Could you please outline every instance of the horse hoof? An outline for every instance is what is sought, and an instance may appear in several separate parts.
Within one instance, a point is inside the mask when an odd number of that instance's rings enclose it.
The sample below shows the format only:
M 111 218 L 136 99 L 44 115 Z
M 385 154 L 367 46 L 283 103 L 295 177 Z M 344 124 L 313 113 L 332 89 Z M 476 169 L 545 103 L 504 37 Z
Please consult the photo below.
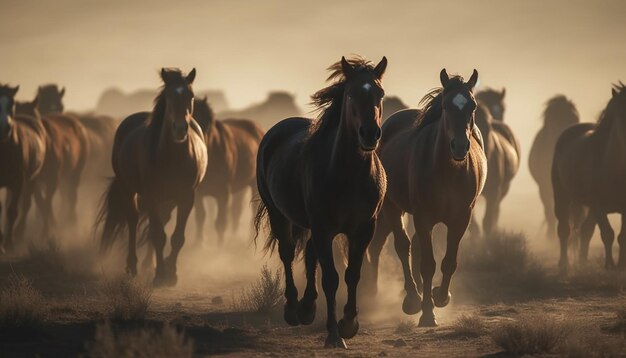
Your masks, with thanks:
M 340 337 L 347 339 L 353 338 L 357 333 L 359 329 L 359 321 L 355 318 L 352 320 L 341 319 L 338 323 L 338 329 Z
M 284 311 L 284 318 L 285 322 L 291 326 L 296 326 L 300 323 L 297 312 L 297 309 L 295 308 L 291 305 L 285 304 Z
M 439 288 L 441 287 L 435 287 L 432 292 L 433 300 L 436 307 L 442 308 L 448 305 L 450 301 L 451 297 L 451 295 L 448 291 L 447 295 Z
M 165 287 L 167 286 L 166 281 L 167 281 L 163 275 L 155 275 L 154 279 L 153 280 L 153 287 L 158 288 Z
M 338 336 L 333 337 L 332 335 L 329 335 L 326 340 L 325 343 L 325 348 L 340 348 L 347 349 L 347 346 L 343 338 L 342 338 Z
M 436 327 L 439 325 L 438 324 L 434 316 L 435 315 L 426 316 L 428 315 L 423 314 L 422 315 L 419 320 L 418 327 Z
M 421 309 L 421 298 L 417 295 L 406 295 L 403 301 L 402 308 L 404 313 L 408 315 L 413 315 L 418 313 Z
M 126 271 L 127 274 L 134 278 L 135 277 L 137 276 L 137 269 L 136 265 L 134 266 L 127 266 Z
M 298 305 L 297 314 L 299 323 L 305 325 L 310 325 L 314 321 L 316 313 L 316 304 L 314 300 L 311 304 L 306 305 L 302 299 Z

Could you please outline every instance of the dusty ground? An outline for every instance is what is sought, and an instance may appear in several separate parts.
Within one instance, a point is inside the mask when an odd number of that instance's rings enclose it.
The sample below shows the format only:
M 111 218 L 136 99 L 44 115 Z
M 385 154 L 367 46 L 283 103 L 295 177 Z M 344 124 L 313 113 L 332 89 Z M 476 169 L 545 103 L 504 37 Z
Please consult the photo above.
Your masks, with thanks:
M 190 241 L 179 264 L 179 283 L 175 288 L 154 290 L 146 321 L 111 324 L 117 332 L 159 325 L 163 322 L 173 322 L 192 341 L 195 355 L 262 356 L 508 356 L 493 341 L 490 335 L 502 322 L 513 321 L 525 314 L 532 313 L 570 322 L 606 340 L 624 339 L 624 333 L 609 331 L 617 311 L 626 307 L 625 274 L 604 271 L 601 267 L 600 247 L 595 245 L 588 267 L 576 270 L 567 278 L 557 275 L 556 260 L 549 250 L 534 250 L 532 261 L 546 268 L 538 271 L 530 269 L 495 272 L 461 269 L 453 282 L 451 306 L 436 310 L 439 328 L 411 328 L 403 332 L 396 332 L 400 322 L 417 322 L 419 315 L 408 317 L 401 312 L 400 305 L 402 297 L 400 275 L 394 257 L 390 255 L 384 259 L 383 292 L 376 303 L 361 307 L 361 330 L 355 338 L 348 341 L 349 350 L 329 350 L 322 348 L 325 336 L 323 295 L 319 298 L 317 320 L 309 327 L 289 327 L 282 320 L 281 311 L 271 314 L 243 313 L 233 312 L 232 303 L 249 284 L 255 280 L 263 263 L 278 267 L 277 256 L 268 257 L 256 252 L 247 240 L 240 238 L 229 243 L 219 252 L 211 242 L 192 250 Z M 49 303 L 49 314 L 43 327 L 32 332 L 1 332 L 0 337 L 0 357 L 54 356 L 59 357 L 84 355 L 89 344 L 93 341 L 96 327 L 108 318 L 103 281 L 122 272 L 124 261 L 116 256 L 100 262 L 89 242 L 81 244 L 51 250 L 45 247 L 0 259 L 0 281 L 15 272 L 31 279 Z M 486 331 L 473 338 L 460 335 L 455 328 L 457 317 L 473 313 L 486 323 Z M 139 280 L 149 281 L 148 274 Z

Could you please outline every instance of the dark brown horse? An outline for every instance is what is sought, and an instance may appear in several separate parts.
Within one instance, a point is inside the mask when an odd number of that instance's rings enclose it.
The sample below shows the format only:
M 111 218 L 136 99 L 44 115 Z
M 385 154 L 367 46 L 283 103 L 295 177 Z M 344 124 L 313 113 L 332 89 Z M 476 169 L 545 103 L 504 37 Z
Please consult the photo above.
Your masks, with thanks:
M 476 123 L 481 132 L 483 137 L 485 154 L 488 161 L 488 173 L 482 195 L 485 199 L 486 205 L 482 228 L 484 236 L 489 238 L 497 227 L 500 211 L 501 202 L 508 193 L 511 182 L 517 173 L 520 165 L 521 153 L 519 142 L 507 124 L 501 121 L 493 119 L 488 109 L 479 100 L 475 115 Z M 478 226 L 474 217 L 472 217 L 473 225 L 469 228 L 474 234 L 478 234 Z
M 478 80 L 476 69 L 467 83 L 459 76 L 449 77 L 444 68 L 439 75 L 443 87 L 430 92 L 422 101 L 425 105 L 423 110 L 411 109 L 400 111 L 390 117 L 383 126 L 383 139 L 379 151 L 381 160 L 387 174 L 388 188 L 375 235 L 369 250 L 375 280 L 377 276 L 379 255 L 389 234 L 393 232 L 396 251 L 401 261 L 404 275 L 406 295 L 402 306 L 405 313 L 414 314 L 422 310 L 419 326 L 436 326 L 434 306 L 445 307 L 450 299 L 449 286 L 457 265 L 457 253 L 460 241 L 469 223 L 473 208 L 486 180 L 487 165 L 481 133 L 475 123 L 474 114 L 477 104 L 472 93 L 473 88 Z M 447 248 L 441 267 L 443 278 L 441 286 L 431 290 L 433 276 L 436 268 L 431 237 L 433 228 L 438 223 L 443 223 L 448 227 Z M 403 226 L 402 217 L 404 213 L 412 214 L 416 233 L 410 241 Z M 417 291 L 423 286 L 423 300 Z
M 504 88 L 500 91 L 495 90 L 493 89 L 487 88 L 476 93 L 475 97 L 477 101 L 487 107 L 492 117 L 496 120 L 502 122 L 504 121 L 504 114 L 506 109 L 504 100 L 506 93 L 506 89 Z
M 7 188 L 7 218 L 4 233 L 0 225 L 0 253 L 4 253 L 6 249 L 12 249 L 14 237 L 14 227 L 21 206 L 21 216 L 25 217 L 30 206 L 31 196 L 35 189 L 37 178 L 43 166 L 46 148 L 46 141 L 45 132 L 35 119 L 15 114 L 15 95 L 19 88 L 0 84 L 0 188 Z M 2 215 L 0 215 L 0 224 L 2 221 Z
M 52 204 L 55 193 L 58 187 L 62 199 L 63 217 L 65 223 L 72 225 L 77 222 L 78 189 L 90 152 L 88 133 L 86 129 L 77 117 L 69 114 L 63 113 L 64 109 L 62 99 L 65 93 L 65 89 L 60 89 L 55 85 L 47 85 L 39 87 L 36 99 L 37 106 L 48 134 L 48 148 L 42 175 L 44 189 L 42 201 L 44 216 L 44 235 L 49 234 L 48 230 L 54 223 Z
M 322 270 L 322 282 L 327 304 L 327 330 L 326 347 L 346 347 L 343 338 L 352 338 L 358 331 L 356 294 L 363 257 L 374 232 L 377 218 L 386 188 L 385 172 L 375 152 L 381 135 L 380 125 L 384 92 L 381 81 L 388 62 L 385 57 L 376 67 L 360 56 L 347 60 L 342 57 L 341 61 L 332 65 L 329 80 L 336 80 L 333 84 L 313 95 L 313 102 L 322 111 L 317 121 L 296 117 L 283 120 L 269 130 L 260 143 L 257 164 L 257 181 L 261 201 L 255 220 L 257 235 L 264 218 L 268 215 L 271 233 L 266 244 L 266 249 L 272 249 L 277 242 L 286 277 L 284 318 L 289 325 L 311 324 L 315 318 L 317 293 L 316 282 L 316 268 L 319 260 Z M 349 292 L 343 318 L 337 323 L 335 297 L 339 282 L 339 277 L 334 264 L 332 248 L 333 239 L 340 233 L 346 233 L 348 241 L 348 266 L 344 275 Z M 300 303 L 291 271 L 297 245 L 304 245 L 306 234 L 310 229 L 311 237 L 306 243 L 305 252 L 307 287 Z
M 580 122 L 578 112 L 573 102 L 562 95 L 557 95 L 549 100 L 543 113 L 543 126 L 538 132 L 534 140 L 530 150 L 528 162 L 531 175 L 539 187 L 540 198 L 544 208 L 545 222 L 547 225 L 547 235 L 551 238 L 556 236 L 556 218 L 554 214 L 554 197 L 551 180 L 552 162 L 554 154 L 554 150 L 557 140 L 561 134 L 567 127 Z
M 256 159 L 258 147 L 264 132 L 255 122 L 243 119 L 230 119 L 223 121 L 216 120 L 205 96 L 204 100 L 195 100 L 194 117 L 202 128 L 208 152 L 208 161 L 207 172 L 198 188 L 195 207 L 197 224 L 198 239 L 202 241 L 206 212 L 203 201 L 204 197 L 211 196 L 217 200 L 217 216 L 215 224 L 220 244 L 222 243 L 227 226 L 228 214 L 230 214 L 232 228 L 237 230 L 243 207 L 245 189 L 249 187 L 256 193 Z
M 572 209 L 582 206 L 589 208 L 589 214 L 582 224 L 578 220 L 572 223 L 576 226 L 581 225 L 579 259 L 584 262 L 587 257 L 589 242 L 596 222 L 600 229 L 601 237 L 605 247 L 605 265 L 607 269 L 615 267 L 612 252 L 614 232 L 607 218 L 608 213 L 619 213 L 622 217 L 622 227 L 618 237 L 619 247 L 619 256 L 618 267 L 622 270 L 626 269 L 626 193 L 623 189 L 626 175 L 626 86 L 621 83 L 612 89 L 612 96 L 597 123 L 583 123 L 572 125 L 563 132 L 556 143 L 552 168 L 552 180 L 554 195 L 555 214 L 558 221 L 557 229 L 561 248 L 559 266 L 564 274 L 568 270 L 568 244 L 571 229 Z
M 109 248 L 125 225 L 129 229 L 127 272 L 135 276 L 137 272 L 136 233 L 140 213 L 147 214 L 149 222 L 148 234 L 156 253 L 156 269 L 154 285 L 175 285 L 177 281 L 176 266 L 178 255 L 185 241 L 185 227 L 194 202 L 195 190 L 205 174 L 207 165 L 207 150 L 203 140 L 201 128 L 193 118 L 193 92 L 191 87 L 196 73 L 194 68 L 186 77 L 177 69 L 161 69 L 161 76 L 164 86 L 156 99 L 153 111 L 136 113 L 126 118 L 117 129 L 112 154 L 112 162 L 115 175 L 106 193 L 97 223 L 103 224 L 102 243 L 103 248 Z M 164 248 L 167 238 L 164 228 L 174 207 L 177 208 L 176 226 L 171 239 L 172 250 L 168 258 L 164 258 Z

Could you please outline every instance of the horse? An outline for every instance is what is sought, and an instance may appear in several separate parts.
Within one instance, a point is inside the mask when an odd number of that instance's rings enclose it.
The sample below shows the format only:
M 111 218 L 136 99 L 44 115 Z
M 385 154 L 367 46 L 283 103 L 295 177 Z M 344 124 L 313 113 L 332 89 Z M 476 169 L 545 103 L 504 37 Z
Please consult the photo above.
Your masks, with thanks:
M 0 85 L 0 188 L 5 187 L 9 190 L 6 197 L 7 215 L 6 226 L 4 233 L 0 229 L 0 253 L 13 249 L 15 231 L 21 232 L 23 230 L 16 230 L 15 226 L 21 206 L 21 217 L 24 219 L 30 207 L 31 197 L 36 185 L 36 181 L 44 163 L 46 148 L 46 138 L 44 129 L 33 118 L 15 114 L 15 96 L 20 87 L 11 87 L 7 85 Z
M 48 135 L 48 145 L 47 156 L 42 174 L 44 182 L 44 193 L 42 198 L 44 209 L 44 234 L 49 235 L 47 229 L 54 224 L 54 218 L 52 206 L 53 198 L 58 188 L 61 196 L 65 221 L 71 224 L 76 224 L 78 217 L 77 212 L 78 190 L 85 167 L 89 159 L 90 146 L 88 133 L 85 127 L 77 117 L 64 112 L 64 107 L 62 100 L 65 93 L 65 88 L 59 89 L 57 85 L 52 84 L 39 86 L 35 101 Z
M 554 195 L 554 208 L 557 221 L 557 231 L 560 242 L 560 255 L 559 266 L 562 274 L 566 274 L 568 270 L 568 243 L 572 227 L 580 226 L 580 242 L 579 259 L 583 264 L 587 259 L 589 242 L 596 224 L 600 230 L 601 238 L 605 247 L 605 269 L 615 268 L 612 252 L 614 232 L 607 218 L 608 213 L 621 213 L 622 228 L 618 236 L 619 256 L 617 267 L 621 270 L 626 270 L 626 194 L 623 190 L 623 184 L 626 179 L 626 157 L 624 149 L 626 144 L 626 85 L 620 83 L 612 87 L 612 96 L 596 123 L 581 123 L 572 125 L 562 132 L 556 143 L 552 165 L 552 183 Z M 572 223 L 572 209 L 582 206 L 588 209 L 588 214 L 581 224 L 579 220 Z
M 377 283 L 379 256 L 389 234 L 393 232 L 396 251 L 402 264 L 406 294 L 401 308 L 407 314 L 415 314 L 422 311 L 418 326 L 437 326 L 433 306 L 444 307 L 450 302 L 449 286 L 457 265 L 457 254 L 460 241 L 468 226 L 475 203 L 485 185 L 487 170 L 487 159 L 484 151 L 483 138 L 475 122 L 474 112 L 477 104 L 472 92 L 478 80 L 478 73 L 475 69 L 467 82 L 460 76 L 449 76 L 444 68 L 440 73 L 441 88 L 435 88 L 422 99 L 423 109 L 407 109 L 392 115 L 383 125 L 379 155 L 387 175 L 387 191 L 374 237 L 369 248 L 369 254 L 375 292 Z M 441 266 L 443 276 L 442 285 L 431 290 L 436 264 L 433 256 L 432 229 L 438 223 L 444 223 L 448 228 L 446 253 Z M 416 233 L 410 241 L 401 218 L 404 213 L 412 214 Z M 418 291 L 423 291 L 423 298 Z
M 316 120 L 299 117 L 285 118 L 270 129 L 260 143 L 257 159 L 257 180 L 260 199 L 255 221 L 257 235 L 268 218 L 271 232 L 265 245 L 266 250 L 273 250 L 277 244 L 286 279 L 284 318 L 289 325 L 311 324 L 315 318 L 317 293 L 316 282 L 316 268 L 319 260 L 322 271 L 322 283 L 327 305 L 327 337 L 324 346 L 346 348 L 345 340 L 354 337 L 358 331 L 356 292 L 365 251 L 372 237 L 386 188 L 385 172 L 375 151 L 381 136 L 380 128 L 384 90 L 381 81 L 387 65 L 385 56 L 376 66 L 358 55 L 348 59 L 344 58 L 329 67 L 331 85 L 315 93 L 312 97 L 313 104 L 321 111 Z M 333 258 L 332 244 L 335 236 L 345 232 L 348 242 L 348 264 L 345 274 L 345 280 L 348 287 L 348 299 L 344 309 L 344 317 L 337 323 L 335 297 L 339 281 Z M 298 292 L 294 284 L 292 265 L 297 247 L 304 250 L 307 284 L 303 298 L 298 303 Z
M 486 208 L 482 227 L 484 236 L 489 238 L 497 227 L 500 211 L 501 202 L 508 193 L 511 182 L 519 170 L 521 155 L 520 145 L 517 139 L 506 123 L 500 120 L 494 120 L 489 109 L 479 100 L 475 113 L 475 121 L 483 136 L 484 149 L 488 162 L 488 172 L 482 195 L 486 201 Z M 478 233 L 478 227 L 474 215 L 470 229 L 475 237 Z
M 294 95 L 283 91 L 270 92 L 264 102 L 253 104 L 248 107 L 241 110 L 224 110 L 218 112 L 218 118 L 253 118 L 261 127 L 266 129 L 272 126 L 276 123 L 277 118 L 284 118 L 296 116 L 300 116 L 302 112 L 296 103 Z
M 96 181 L 102 178 L 109 177 L 112 173 L 109 163 L 111 162 L 111 152 L 113 144 L 115 132 L 118 124 L 114 118 L 106 115 L 100 115 L 93 113 L 75 113 L 71 112 L 70 114 L 78 118 L 86 130 L 90 150 L 85 173 L 91 179 Z
M 197 191 L 195 208 L 198 238 L 201 243 L 206 212 L 203 201 L 204 197 L 209 196 L 214 197 L 217 202 L 217 217 L 215 222 L 219 243 L 222 244 L 227 226 L 228 214 L 230 214 L 231 226 L 234 231 L 238 228 L 243 206 L 245 189 L 249 187 L 256 193 L 256 159 L 258 146 L 265 132 L 254 121 L 239 119 L 216 120 L 206 97 L 195 101 L 194 110 L 194 117 L 202 129 L 208 153 L 208 159 L 207 172 Z
M 383 101 L 383 122 L 387 120 L 394 113 L 404 109 L 407 109 L 408 107 L 399 97 L 395 96 L 386 96 Z
M 545 224 L 547 224 L 546 231 L 549 238 L 556 236 L 556 218 L 554 212 L 553 190 L 552 189 L 551 176 L 552 162 L 554 154 L 554 149 L 558 138 L 565 129 L 570 126 L 579 123 L 580 121 L 578 112 L 573 102 L 563 95 L 557 95 L 549 100 L 543 113 L 543 126 L 538 132 L 533 141 L 529 154 L 528 163 L 531 175 L 539 187 L 539 193 L 544 209 Z
M 497 121 L 502 122 L 504 121 L 505 105 L 504 100 L 506 93 L 506 89 L 504 88 L 500 91 L 495 90 L 490 88 L 485 89 L 477 92 L 475 96 L 476 100 L 481 103 L 487 107 L 492 117 Z
M 148 236 L 153 245 L 156 256 L 156 269 L 153 284 L 157 286 L 174 286 L 177 281 L 176 267 L 178 256 L 185 241 L 185 226 L 194 203 L 195 189 L 204 177 L 207 166 L 207 150 L 201 129 L 192 116 L 194 95 L 192 86 L 196 73 L 195 68 L 185 76 L 180 70 L 163 68 L 159 74 L 164 84 L 156 98 L 152 112 L 141 112 L 131 115 L 122 121 L 115 134 L 112 156 L 114 176 L 106 191 L 96 223 L 97 227 L 102 227 L 101 246 L 103 250 L 109 249 L 122 229 L 127 225 L 129 241 L 126 271 L 134 277 L 137 273 L 136 236 L 140 214 L 148 217 Z M 164 228 L 174 207 L 177 208 L 176 226 L 171 237 L 171 253 L 166 259 L 163 252 L 167 237 Z

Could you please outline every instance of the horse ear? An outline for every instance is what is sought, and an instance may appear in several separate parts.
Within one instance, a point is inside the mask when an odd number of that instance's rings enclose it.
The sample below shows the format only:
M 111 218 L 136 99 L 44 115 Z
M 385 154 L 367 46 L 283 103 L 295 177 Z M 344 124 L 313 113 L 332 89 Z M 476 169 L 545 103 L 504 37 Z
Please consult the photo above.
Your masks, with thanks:
M 440 73 L 440 79 L 441 83 L 444 88 L 446 87 L 449 81 L 449 76 L 445 68 L 443 68 Z
M 472 74 L 467 84 L 470 89 L 473 89 L 476 85 L 478 81 L 478 73 L 476 69 L 474 69 Z
M 59 95 L 60 93 L 60 97 L 63 97 L 65 93 L 65 87 L 63 87 L 60 92 Z
M 161 78 L 163 81 L 166 85 L 169 79 L 168 73 L 165 68 L 162 68 L 160 74 Z
M 341 61 L 342 70 L 345 76 L 348 77 L 352 74 L 353 70 L 354 70 L 351 64 L 346 60 L 344 56 L 342 56 Z
M 17 86 L 11 89 L 12 96 L 15 96 L 19 90 L 19 86 L 20 87 L 18 84 Z
M 506 88 L 503 87 L 502 91 L 501 92 L 501 96 L 500 94 L 501 99 L 504 99 L 506 94 Z
M 196 74 L 196 70 L 194 67 L 189 73 L 186 78 L 186 80 L 188 84 L 192 84 L 195 78 Z
M 617 90 L 614 88 L 612 88 L 612 97 L 616 97 L 617 95 Z
M 38 93 L 31 103 L 33 104 L 33 106 L 37 107 L 39 102 L 39 95 Z
M 374 69 L 374 72 L 376 76 L 379 80 L 382 79 L 383 76 L 385 72 L 388 62 L 386 57 L 384 55 L 383 57 L 379 63 L 378 63 Z

